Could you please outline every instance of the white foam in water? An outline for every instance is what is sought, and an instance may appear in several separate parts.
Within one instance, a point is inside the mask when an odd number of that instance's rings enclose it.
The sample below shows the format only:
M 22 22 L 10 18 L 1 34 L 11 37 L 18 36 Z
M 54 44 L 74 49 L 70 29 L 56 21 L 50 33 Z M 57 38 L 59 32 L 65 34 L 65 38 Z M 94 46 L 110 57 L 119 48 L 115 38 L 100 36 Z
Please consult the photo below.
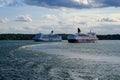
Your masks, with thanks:
M 112 56 L 107 56 L 103 55 L 105 56 L 100 55 L 96 55 L 84 54 L 70 54 L 71 56 L 71 58 L 78 58 L 91 60 L 96 61 L 102 61 L 109 62 L 120 63 L 120 57 Z
M 66 61 L 69 63 L 64 66 L 68 66 L 68 64 L 72 67 L 68 68 L 69 71 L 68 72 L 70 76 L 73 80 L 100 80 L 98 79 L 103 80 L 111 79 L 114 75 L 120 75 L 119 74 L 119 67 L 120 61 L 119 50 L 120 52 L 119 48 L 115 48 L 115 50 L 113 46 L 109 46 L 108 44 L 104 45 L 103 43 L 101 47 L 101 44 L 93 44 L 95 43 L 87 44 L 72 44 L 63 42 L 61 43 L 47 43 L 34 45 L 24 46 L 22 48 L 30 50 L 37 52 L 43 52 L 49 54 L 61 55 L 65 57 L 65 61 L 66 60 L 70 60 L 71 63 L 68 62 L 70 61 Z M 57 74 L 61 74 L 63 72 L 59 72 L 59 68 L 56 69 L 58 69 L 58 73 L 57 71 L 54 71 L 54 67 L 50 73 L 50 75 L 57 77 L 56 76 Z M 80 60 L 83 62 L 78 62 L 75 60 Z M 32 64 L 33 63 L 29 63 L 28 66 Z M 112 74 L 113 76 L 106 76 Z M 78 64 L 74 65 L 74 62 Z M 114 80 L 117 80 L 116 76 Z M 71 59 L 66 59 L 66 58 L 70 58 Z M 78 59 L 73 59 L 76 58 Z M 82 59 L 84 60 L 81 60 Z M 71 66 L 72 65 L 74 66 Z M 59 78 L 59 75 L 58 76 Z
M 82 55 L 82 53 L 78 51 L 77 53 L 77 51 L 73 52 L 72 52 L 68 49 L 63 49 L 65 48 L 60 49 L 61 47 L 60 48 L 61 44 L 62 43 L 48 43 L 44 44 L 40 44 L 28 46 L 23 47 L 34 51 L 40 52 L 44 52 L 48 54 L 62 55 L 69 58 L 79 58 L 87 60 L 96 61 L 110 62 L 115 63 L 120 63 L 120 57 L 118 56 L 119 57 L 115 56 L 101 55 L 97 54 L 95 55 L 88 53 L 83 53 Z M 57 48 L 56 46 L 57 44 Z

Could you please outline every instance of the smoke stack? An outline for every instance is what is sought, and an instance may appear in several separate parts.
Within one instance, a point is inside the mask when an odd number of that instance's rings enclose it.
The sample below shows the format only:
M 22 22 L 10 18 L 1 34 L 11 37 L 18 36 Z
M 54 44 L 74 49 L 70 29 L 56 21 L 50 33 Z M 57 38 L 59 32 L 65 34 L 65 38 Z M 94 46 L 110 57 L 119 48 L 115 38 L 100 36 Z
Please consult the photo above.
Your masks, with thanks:
M 51 34 L 53 34 L 53 30 L 52 29 Z
M 82 32 L 81 31 L 79 27 L 78 29 L 78 33 Z

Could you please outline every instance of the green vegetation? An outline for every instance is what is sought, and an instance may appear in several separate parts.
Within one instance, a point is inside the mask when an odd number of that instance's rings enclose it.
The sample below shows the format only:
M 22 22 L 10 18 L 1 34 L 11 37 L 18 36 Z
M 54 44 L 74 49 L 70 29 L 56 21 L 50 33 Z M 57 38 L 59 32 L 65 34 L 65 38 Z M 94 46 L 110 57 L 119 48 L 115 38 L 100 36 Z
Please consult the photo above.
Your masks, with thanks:
M 100 39 L 98 40 L 120 40 L 120 34 L 114 34 L 112 35 L 98 35 L 96 36 Z
M 35 35 L 36 34 L 0 34 L 0 40 L 32 40 Z M 120 34 L 114 34 L 112 35 L 98 35 L 96 36 L 100 39 L 98 40 L 120 40 Z M 59 34 L 57 35 L 61 35 L 63 40 L 67 40 L 67 36 L 71 34 Z
M 32 38 L 36 35 L 32 34 L 0 34 L 0 40 L 32 40 Z

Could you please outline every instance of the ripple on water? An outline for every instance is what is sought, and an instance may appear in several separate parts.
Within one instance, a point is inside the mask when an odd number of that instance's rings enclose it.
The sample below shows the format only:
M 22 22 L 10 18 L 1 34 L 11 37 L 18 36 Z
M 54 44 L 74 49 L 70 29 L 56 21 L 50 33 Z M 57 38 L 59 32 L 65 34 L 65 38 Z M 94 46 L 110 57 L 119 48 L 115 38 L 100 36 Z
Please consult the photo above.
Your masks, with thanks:
M 118 48 L 114 46 L 115 45 L 119 46 L 118 42 L 117 44 L 113 44 L 107 42 L 103 42 L 92 44 L 69 44 L 65 42 L 61 43 L 49 43 L 33 45 L 23 46 L 12 51 L 12 53 L 13 55 L 6 58 L 4 58 L 0 59 L 0 79 L 7 80 L 11 79 L 20 80 L 45 80 L 120 80 L 120 71 L 119 56 L 118 52 L 120 52 Z M 116 50 L 111 50 L 112 48 L 112 44 L 114 47 Z M 117 54 L 117 58 L 116 56 Z

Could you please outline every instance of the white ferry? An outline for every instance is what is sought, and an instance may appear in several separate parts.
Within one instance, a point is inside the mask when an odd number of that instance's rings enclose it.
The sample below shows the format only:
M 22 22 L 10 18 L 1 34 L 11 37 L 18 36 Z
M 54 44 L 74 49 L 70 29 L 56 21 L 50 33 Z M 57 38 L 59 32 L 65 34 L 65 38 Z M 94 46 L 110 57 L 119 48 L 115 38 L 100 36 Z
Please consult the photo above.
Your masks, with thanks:
M 44 34 L 40 33 L 36 34 L 34 38 L 33 39 L 34 41 L 47 42 L 58 42 L 62 41 L 62 37 L 56 34 L 55 33 L 54 35 L 52 30 L 50 34 Z
M 81 31 L 78 27 L 78 33 L 74 35 L 70 35 L 67 37 L 68 41 L 68 42 L 73 43 L 95 43 L 98 39 L 96 35 L 96 33 L 90 31 L 89 33 L 85 34 L 81 33 Z

